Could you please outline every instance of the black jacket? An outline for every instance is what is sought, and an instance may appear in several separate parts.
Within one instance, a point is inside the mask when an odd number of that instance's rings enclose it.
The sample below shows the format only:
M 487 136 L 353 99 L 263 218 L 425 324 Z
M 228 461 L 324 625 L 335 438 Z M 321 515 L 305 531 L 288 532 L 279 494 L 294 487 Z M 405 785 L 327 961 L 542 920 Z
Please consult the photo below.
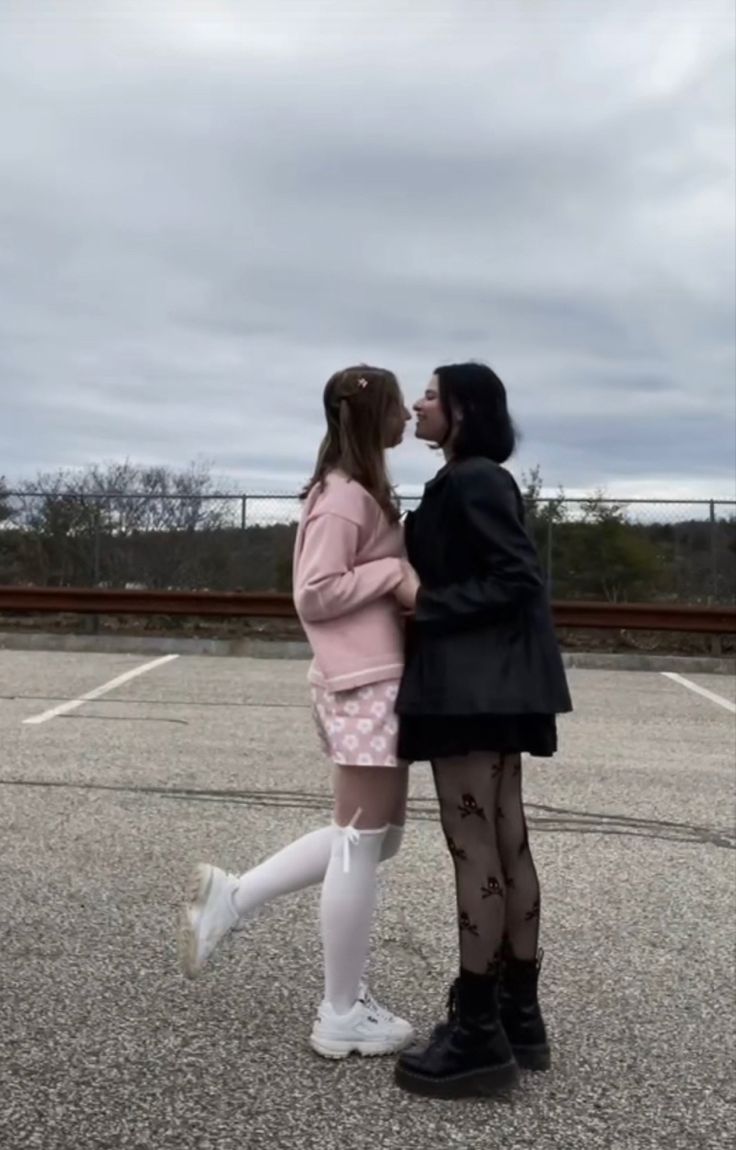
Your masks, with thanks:
M 419 508 L 406 517 L 406 543 L 409 558 L 421 581 L 415 616 L 407 630 L 407 663 L 397 702 L 398 714 L 468 716 L 529 713 L 546 714 L 568 712 L 572 707 L 554 628 L 545 584 L 535 547 L 525 529 L 523 500 L 514 479 L 506 470 L 485 458 L 477 457 L 446 465 L 426 486 Z

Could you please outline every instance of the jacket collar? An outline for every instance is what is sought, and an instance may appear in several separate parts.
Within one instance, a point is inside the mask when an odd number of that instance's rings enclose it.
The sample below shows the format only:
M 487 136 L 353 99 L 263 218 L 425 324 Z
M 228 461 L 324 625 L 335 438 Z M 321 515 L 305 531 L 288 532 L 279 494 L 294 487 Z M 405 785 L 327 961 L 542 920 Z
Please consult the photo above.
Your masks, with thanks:
M 454 465 L 454 461 L 450 460 L 436 473 L 436 475 L 425 484 L 425 491 L 432 488 L 440 483 L 448 476 Z

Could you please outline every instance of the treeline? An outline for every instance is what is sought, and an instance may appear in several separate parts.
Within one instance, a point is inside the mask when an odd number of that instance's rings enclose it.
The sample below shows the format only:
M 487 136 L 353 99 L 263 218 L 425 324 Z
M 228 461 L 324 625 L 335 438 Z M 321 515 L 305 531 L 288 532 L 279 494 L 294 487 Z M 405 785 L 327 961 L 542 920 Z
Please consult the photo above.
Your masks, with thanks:
M 541 499 L 542 480 L 538 468 L 525 478 L 524 493 L 528 523 L 549 578 L 552 595 L 560 599 L 591 599 L 620 602 L 676 601 L 698 603 L 736 603 L 736 516 L 711 516 L 709 505 L 703 505 L 703 517 L 646 523 L 634 520 L 625 502 L 606 499 L 600 491 L 582 500 L 568 501 L 562 489 L 554 499 Z M 669 505 L 661 505 L 661 510 L 666 513 Z
M 45 586 L 95 586 L 186 589 L 290 591 L 294 523 L 243 527 L 239 501 L 219 496 L 207 467 L 193 464 L 183 470 L 122 464 L 37 476 L 11 496 L 0 478 L 0 583 Z M 599 492 L 576 504 L 566 500 L 562 491 L 552 501 L 541 498 L 542 480 L 537 469 L 523 480 L 529 527 L 535 539 L 555 597 L 617 601 L 671 600 L 733 603 L 736 596 L 736 522 L 733 515 L 710 520 L 705 506 L 703 518 L 673 522 L 641 523 L 633 519 L 625 503 L 606 501 Z
M 7 485 L 0 478 L 0 583 L 51 586 L 141 587 L 154 589 L 277 590 L 289 587 L 294 526 L 287 523 L 241 530 L 237 514 L 238 502 L 218 495 L 207 467 L 194 463 L 182 471 L 164 467 L 143 467 L 128 463 L 41 475 L 8 493 Z

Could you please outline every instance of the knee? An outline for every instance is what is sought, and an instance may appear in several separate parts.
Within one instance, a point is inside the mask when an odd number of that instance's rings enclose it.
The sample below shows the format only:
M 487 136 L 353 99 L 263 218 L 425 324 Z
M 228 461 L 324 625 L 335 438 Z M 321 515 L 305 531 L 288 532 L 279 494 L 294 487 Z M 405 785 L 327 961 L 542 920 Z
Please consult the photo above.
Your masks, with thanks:
M 344 825 L 335 824 L 336 833 L 332 846 L 332 855 L 341 857 L 344 874 L 349 874 L 351 867 L 351 860 L 358 855 L 371 865 L 376 865 L 383 859 L 383 849 L 387 833 L 390 828 L 388 824 L 378 827 L 358 827 L 354 824 L 357 820 L 357 816 L 351 823 Z

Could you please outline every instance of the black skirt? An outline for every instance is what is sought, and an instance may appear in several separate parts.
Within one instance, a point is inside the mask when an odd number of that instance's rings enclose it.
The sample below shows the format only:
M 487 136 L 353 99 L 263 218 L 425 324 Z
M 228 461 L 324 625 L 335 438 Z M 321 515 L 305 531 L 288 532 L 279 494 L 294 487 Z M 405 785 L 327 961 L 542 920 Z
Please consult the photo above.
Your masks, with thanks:
M 401 715 L 397 752 L 400 758 L 410 761 L 426 761 L 466 755 L 474 752 L 527 753 L 537 757 L 552 757 L 557 749 L 557 732 L 555 714 L 533 714 L 456 716 L 450 715 Z

